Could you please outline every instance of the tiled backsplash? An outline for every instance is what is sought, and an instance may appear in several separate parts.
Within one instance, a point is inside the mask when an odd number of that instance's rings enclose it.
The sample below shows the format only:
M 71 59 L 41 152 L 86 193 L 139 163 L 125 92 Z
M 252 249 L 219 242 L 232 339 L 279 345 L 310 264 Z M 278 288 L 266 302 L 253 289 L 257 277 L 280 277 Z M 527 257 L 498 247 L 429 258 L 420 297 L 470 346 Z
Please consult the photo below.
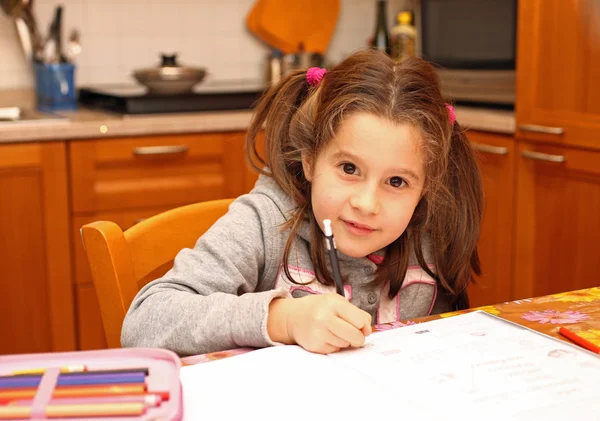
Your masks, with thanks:
M 64 5 L 63 22 L 63 40 L 67 38 L 72 28 L 79 28 L 83 52 L 77 58 L 76 85 L 132 82 L 131 74 L 134 69 L 158 65 L 160 52 L 177 52 L 181 64 L 207 68 L 212 80 L 262 79 L 264 72 L 264 58 L 269 48 L 246 30 L 245 18 L 254 4 L 253 0 L 36 0 L 34 9 L 41 32 L 46 35 L 55 5 Z M 335 62 L 354 50 L 365 46 L 374 29 L 376 0 L 341 0 L 341 12 L 327 55 L 327 60 Z M 0 88 L 32 87 L 33 78 L 20 47 L 13 22 L 0 12 Z M 412 0 L 389 0 L 388 3 L 390 26 L 397 11 L 410 4 Z

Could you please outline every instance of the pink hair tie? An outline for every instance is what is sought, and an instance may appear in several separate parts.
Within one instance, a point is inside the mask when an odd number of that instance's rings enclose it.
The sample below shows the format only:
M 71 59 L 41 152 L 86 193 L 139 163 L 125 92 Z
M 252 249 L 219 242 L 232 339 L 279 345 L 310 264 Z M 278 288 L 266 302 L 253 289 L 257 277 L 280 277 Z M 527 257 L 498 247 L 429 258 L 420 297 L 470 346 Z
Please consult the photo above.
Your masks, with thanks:
M 446 107 L 448 111 L 449 115 L 449 120 L 451 125 L 453 125 L 456 120 L 456 115 L 453 106 L 446 104 Z
M 307 70 L 306 75 L 306 79 L 309 85 L 312 86 L 318 86 L 320 83 L 323 77 L 327 71 L 326 69 L 317 67 L 312 67 Z

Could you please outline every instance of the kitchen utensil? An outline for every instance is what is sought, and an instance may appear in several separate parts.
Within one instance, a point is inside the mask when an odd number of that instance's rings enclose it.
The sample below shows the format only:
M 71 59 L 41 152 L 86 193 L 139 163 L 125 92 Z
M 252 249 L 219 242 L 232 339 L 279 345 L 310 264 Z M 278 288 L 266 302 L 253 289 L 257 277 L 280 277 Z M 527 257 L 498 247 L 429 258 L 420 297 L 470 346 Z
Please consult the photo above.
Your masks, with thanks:
M 304 46 L 306 51 L 324 56 L 326 52 L 334 32 L 339 14 L 340 7 L 339 0 L 323 0 L 315 3 L 318 4 L 318 8 L 314 9 L 316 15 L 319 23 L 314 31 L 310 32 L 306 37 L 304 41 Z
M 298 69 L 306 69 L 310 67 L 324 67 L 324 59 L 323 55 L 316 53 L 304 52 L 301 47 L 299 52 L 296 54 L 286 54 L 282 56 L 280 50 L 273 50 L 273 52 L 267 56 L 266 69 L 266 75 L 265 80 L 268 85 L 273 85 L 279 82 L 280 78 L 285 76 Z
M 42 47 L 43 62 L 47 63 L 51 63 L 66 62 L 66 59 L 62 53 L 62 17 L 63 7 L 59 5 L 55 9 L 54 17 L 50 24 L 47 36 Z
M 20 40 L 27 57 L 33 59 L 38 59 L 41 48 L 41 42 L 35 18 L 32 11 L 33 4 L 33 0 L 1 0 L 0 5 L 3 11 L 9 16 L 15 19 Z M 29 44 L 31 47 L 31 54 L 29 54 Z M 27 31 L 23 30 L 27 27 Z M 28 36 L 25 32 L 28 32 Z
M 31 61 L 33 57 L 33 47 L 32 43 L 31 36 L 28 26 L 22 18 L 15 18 L 15 24 L 20 42 L 24 53 L 28 61 Z
M 37 109 L 41 111 L 72 110 L 77 109 L 77 98 L 74 81 L 75 77 L 75 66 L 70 63 L 37 63 L 34 65 L 35 73 L 36 101 Z
M 54 36 L 56 45 L 56 53 L 57 59 L 61 62 L 66 62 L 66 59 L 63 54 L 62 31 L 62 25 L 63 7 L 59 5 L 56 7 L 55 18 Z
M 335 26 L 339 12 L 339 0 L 308 0 L 301 2 L 286 0 L 258 0 L 248 16 L 246 22 L 250 31 L 269 45 L 285 53 L 297 53 L 301 43 L 306 51 L 324 54 L 327 48 Z
M 135 70 L 133 76 L 139 83 L 147 87 L 151 93 L 157 94 L 170 95 L 186 93 L 191 92 L 194 86 L 205 78 L 206 72 L 204 68 L 180 66 L 176 60 L 176 55 L 169 55 L 161 54 L 162 62 L 160 67 Z
M 74 63 L 76 58 L 76 56 L 80 54 L 82 50 L 80 42 L 80 32 L 76 29 L 72 29 L 71 33 L 70 33 L 67 45 L 66 53 L 66 57 L 69 62 Z
M 42 45 L 41 36 L 38 28 L 37 21 L 33 12 L 33 8 L 34 0 L 22 0 L 23 7 L 21 16 L 27 26 L 29 30 L 32 43 L 33 56 L 34 60 L 39 61 Z
M 257 0 L 254 6 L 247 17 L 247 28 L 260 39 L 276 50 L 286 53 L 293 51 L 295 47 L 294 45 L 289 45 L 283 40 L 281 40 L 267 32 L 263 30 L 261 23 L 262 13 L 268 0 Z

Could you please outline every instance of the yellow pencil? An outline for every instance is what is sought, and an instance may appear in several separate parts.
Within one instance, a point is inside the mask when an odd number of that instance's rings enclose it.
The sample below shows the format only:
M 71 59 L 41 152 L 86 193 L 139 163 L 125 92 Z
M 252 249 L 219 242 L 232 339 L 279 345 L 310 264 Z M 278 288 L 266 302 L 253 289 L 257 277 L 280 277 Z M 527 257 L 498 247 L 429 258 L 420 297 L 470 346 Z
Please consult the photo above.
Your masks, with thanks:
M 68 366 L 60 367 L 60 372 L 63 373 L 80 372 L 87 371 L 87 366 L 83 365 L 70 365 Z M 12 375 L 20 375 L 43 374 L 47 368 L 35 368 L 37 369 L 32 369 L 18 370 L 13 372 Z
M 45 417 L 50 418 L 81 417 L 97 417 L 120 416 L 138 416 L 145 413 L 146 407 L 145 403 L 104 403 L 100 404 L 80 404 L 58 405 L 48 405 L 45 409 Z M 0 420 L 9 419 L 27 419 L 31 417 L 31 407 L 5 406 L 0 406 Z

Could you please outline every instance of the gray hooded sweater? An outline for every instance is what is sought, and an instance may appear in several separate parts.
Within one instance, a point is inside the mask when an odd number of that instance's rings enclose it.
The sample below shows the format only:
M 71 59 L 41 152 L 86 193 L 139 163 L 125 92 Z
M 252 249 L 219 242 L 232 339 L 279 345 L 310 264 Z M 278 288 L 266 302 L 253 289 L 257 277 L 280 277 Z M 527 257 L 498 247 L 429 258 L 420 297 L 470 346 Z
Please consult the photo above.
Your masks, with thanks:
M 282 267 L 282 258 L 289 231 L 280 228 L 296 206 L 271 177 L 261 175 L 254 189 L 248 194 L 239 197 L 231 204 L 227 213 L 199 238 L 194 248 L 181 250 L 175 258 L 174 265 L 163 277 L 149 283 L 138 292 L 125 318 L 122 329 L 121 342 L 124 347 L 157 347 L 170 349 L 182 356 L 212 352 L 239 347 L 264 347 L 276 344 L 267 335 L 268 304 L 276 297 L 297 297 L 335 291 L 335 286 L 327 286 L 317 282 L 310 256 L 310 235 L 308 223 L 301 225 L 295 239 L 288 263 L 290 272 L 296 283 L 287 280 Z M 377 286 L 368 284 L 374 279 L 377 266 L 373 258 L 352 258 L 338 252 L 340 267 L 347 297 L 351 303 L 371 314 L 375 323 L 386 323 L 414 318 L 451 310 L 443 294 L 438 294 L 436 281 L 419 266 L 411 252 L 410 265 L 398 295 L 393 300 L 387 297 L 387 285 Z M 424 256 L 430 262 L 429 255 L 425 249 Z

